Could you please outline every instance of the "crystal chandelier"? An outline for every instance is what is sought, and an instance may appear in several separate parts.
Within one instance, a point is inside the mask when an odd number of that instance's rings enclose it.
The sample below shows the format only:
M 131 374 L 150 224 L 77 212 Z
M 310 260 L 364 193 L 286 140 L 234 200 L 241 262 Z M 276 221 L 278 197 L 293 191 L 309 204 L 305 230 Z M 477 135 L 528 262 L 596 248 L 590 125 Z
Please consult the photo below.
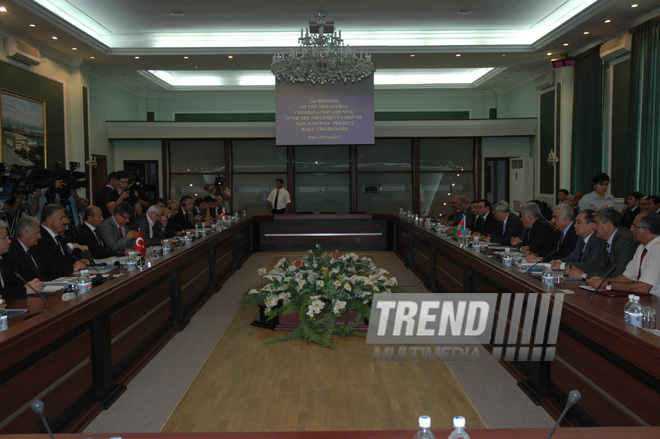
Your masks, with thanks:
M 374 73 L 374 67 L 370 55 L 351 49 L 349 45 L 345 46 L 340 31 L 334 30 L 334 20 L 327 18 L 327 12 L 321 9 L 309 23 L 309 27 L 304 33 L 302 28 L 297 48 L 292 48 L 289 54 L 282 53 L 273 55 L 271 70 L 277 80 L 287 81 L 293 83 L 302 83 L 307 82 L 314 85 L 336 84 L 336 82 L 355 83 L 367 78 Z

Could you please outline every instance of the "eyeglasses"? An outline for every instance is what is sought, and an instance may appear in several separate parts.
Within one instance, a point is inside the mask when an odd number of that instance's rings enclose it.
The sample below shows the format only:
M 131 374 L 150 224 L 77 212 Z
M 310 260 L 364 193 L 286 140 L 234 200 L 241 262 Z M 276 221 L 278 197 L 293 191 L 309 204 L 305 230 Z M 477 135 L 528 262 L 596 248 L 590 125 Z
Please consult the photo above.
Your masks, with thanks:
M 646 229 L 650 228 L 648 227 L 642 226 L 638 226 L 633 223 L 631 224 L 631 228 Z
M 131 215 L 123 215 L 122 218 L 123 218 L 127 221 L 130 221 L 131 219 Z

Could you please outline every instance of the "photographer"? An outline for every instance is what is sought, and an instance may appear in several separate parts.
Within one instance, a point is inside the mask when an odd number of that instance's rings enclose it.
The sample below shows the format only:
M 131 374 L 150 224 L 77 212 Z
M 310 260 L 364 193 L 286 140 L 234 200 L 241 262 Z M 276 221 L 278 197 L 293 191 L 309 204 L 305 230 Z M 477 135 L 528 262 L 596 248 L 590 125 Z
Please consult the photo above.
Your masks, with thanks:
M 219 177 L 215 178 L 214 182 L 208 183 L 203 186 L 204 190 L 209 190 L 212 196 L 221 197 L 222 201 L 218 198 L 219 203 L 218 208 L 221 210 L 224 205 L 226 213 L 230 211 L 229 201 L 231 198 L 231 190 L 225 183 L 224 175 L 220 173 Z

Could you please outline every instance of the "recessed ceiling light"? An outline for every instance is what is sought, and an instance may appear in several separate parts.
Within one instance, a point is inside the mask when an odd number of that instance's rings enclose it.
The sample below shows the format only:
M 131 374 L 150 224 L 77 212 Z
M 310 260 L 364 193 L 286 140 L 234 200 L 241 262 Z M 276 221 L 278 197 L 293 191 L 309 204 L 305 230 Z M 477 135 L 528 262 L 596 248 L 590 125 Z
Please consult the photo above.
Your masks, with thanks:
M 72 47 L 73 52 L 74 51 L 77 51 L 78 50 L 77 47 Z
M 552 54 L 553 53 L 549 52 L 545 55 L 551 56 Z
M 57 40 L 59 38 L 57 36 L 53 36 L 51 37 L 53 40 Z
M 591 34 L 590 33 L 589 31 L 586 31 L 582 34 L 587 35 Z
M 564 45 L 565 47 L 570 45 L 568 44 L 570 43 L 563 43 L 563 47 Z
M 228 59 L 233 59 L 234 58 L 233 55 L 228 55 Z
M 462 10 L 458 10 L 457 13 L 459 15 L 467 15 L 472 14 L 472 10 L 466 9 L 460 9 Z
M 176 17 L 184 16 L 185 14 L 183 11 L 179 10 L 173 10 L 172 12 L 171 10 L 169 14 L 172 16 L 178 16 Z
M 414 54 L 410 54 L 410 57 L 414 57 L 417 55 Z
M 140 56 L 135 56 L 134 58 L 137 60 L 141 59 L 140 58 Z
M 459 52 L 459 54 L 454 55 L 457 57 L 461 57 L 462 56 Z
M 603 22 L 606 23 L 611 23 L 611 20 L 609 19 L 607 19 Z
M 185 59 L 189 59 L 189 56 L 184 56 L 183 58 Z
M 0 12 L 7 12 L 7 11 L 6 7 L 2 6 L 0 6 Z
M 502 53 L 501 56 L 504 57 L 507 55 L 504 53 Z
M 95 56 L 90 56 L 90 59 L 95 59 Z
M 631 7 L 634 8 L 638 7 L 638 4 L 632 4 Z
M 30 25 L 28 26 L 33 28 L 37 26 L 34 24 L 28 24 Z

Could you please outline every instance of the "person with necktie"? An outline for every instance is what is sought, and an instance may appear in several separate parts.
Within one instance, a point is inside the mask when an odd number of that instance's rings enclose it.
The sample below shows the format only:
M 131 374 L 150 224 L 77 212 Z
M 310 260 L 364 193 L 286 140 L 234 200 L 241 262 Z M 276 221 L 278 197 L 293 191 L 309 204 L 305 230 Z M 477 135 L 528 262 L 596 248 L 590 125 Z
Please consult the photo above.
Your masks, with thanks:
M 577 237 L 574 225 L 574 217 L 573 210 L 568 204 L 559 204 L 554 208 L 550 224 L 556 229 L 555 236 L 554 251 L 543 259 L 544 262 L 549 262 L 556 258 L 560 259 L 569 255 L 575 248 Z M 538 262 L 538 254 L 531 253 L 525 256 L 528 262 Z
M 72 254 L 68 254 L 59 235 L 64 229 L 63 221 L 66 214 L 63 206 L 56 204 L 49 204 L 44 207 L 41 214 L 41 238 L 34 249 L 43 264 L 43 270 L 44 280 L 52 280 L 83 269 L 90 263 L 84 259 L 77 260 Z
M 624 272 L 619 275 L 605 279 L 605 289 L 641 294 L 651 294 L 660 296 L 660 259 L 660 215 L 653 212 L 642 212 L 635 217 L 631 227 L 634 240 L 639 244 L 633 257 L 627 265 Z M 595 288 L 602 283 L 603 277 L 594 276 L 586 281 Z
M 138 234 L 136 231 L 128 229 L 127 224 L 132 218 L 135 211 L 130 203 L 123 202 L 116 205 L 114 212 L 110 217 L 104 220 L 99 228 L 99 232 L 103 241 L 108 248 L 118 253 L 123 253 L 127 250 L 133 250 L 135 243 L 135 239 Z
M 15 284 L 19 279 L 14 280 L 12 264 L 7 264 L 7 260 L 3 259 L 3 255 L 8 253 L 12 242 L 8 232 L 9 227 L 7 223 L 0 220 L 0 296 L 4 299 L 23 298 L 30 294 L 35 294 L 35 290 L 41 292 L 43 288 L 43 283 L 37 278 L 32 279 L 26 284 Z
M 552 268 L 558 270 L 566 270 L 566 267 L 582 269 L 595 263 L 599 254 L 601 248 L 605 244 L 596 235 L 595 231 L 594 216 L 594 211 L 590 209 L 583 209 L 575 219 L 574 226 L 575 232 L 578 237 L 575 247 L 571 253 L 567 256 L 551 261 Z
M 267 199 L 268 204 L 267 207 L 267 211 L 272 214 L 284 214 L 288 213 L 288 210 L 291 203 L 290 195 L 287 190 L 283 188 L 284 182 L 282 179 L 276 179 L 276 188 L 272 190 Z
M 566 274 L 573 279 L 581 279 L 586 280 L 594 276 L 602 277 L 609 273 L 609 277 L 615 277 L 623 273 L 628 263 L 634 256 L 637 246 L 630 231 L 624 227 L 620 227 L 621 221 L 621 217 L 618 211 L 613 208 L 602 208 L 594 212 L 594 220 L 596 231 L 596 236 L 605 242 L 602 246 L 598 257 L 595 263 L 582 269 L 574 267 L 566 270 Z
M 94 259 L 104 259 L 112 257 L 124 255 L 128 250 L 124 252 L 117 252 L 109 248 L 105 243 L 100 235 L 99 228 L 104 220 L 102 210 L 96 206 L 90 206 L 83 212 L 83 222 L 77 229 L 77 243 L 86 246 L 91 253 Z
M 45 280 L 42 269 L 42 265 L 37 255 L 33 250 L 37 244 L 41 237 L 39 222 L 35 217 L 27 216 L 19 219 L 16 225 L 15 232 L 15 236 L 11 241 L 9 245 L 9 250 L 3 260 L 2 274 L 5 287 L 23 287 L 26 293 L 21 293 L 20 290 L 11 290 L 19 294 L 13 297 L 24 297 L 28 294 L 35 294 L 29 286 L 40 292 L 43 287 L 42 281 Z M 27 284 L 18 277 L 14 275 L 15 272 L 19 274 L 21 278 L 25 280 Z M 9 298 L 9 296 L 3 294 L 4 299 Z

